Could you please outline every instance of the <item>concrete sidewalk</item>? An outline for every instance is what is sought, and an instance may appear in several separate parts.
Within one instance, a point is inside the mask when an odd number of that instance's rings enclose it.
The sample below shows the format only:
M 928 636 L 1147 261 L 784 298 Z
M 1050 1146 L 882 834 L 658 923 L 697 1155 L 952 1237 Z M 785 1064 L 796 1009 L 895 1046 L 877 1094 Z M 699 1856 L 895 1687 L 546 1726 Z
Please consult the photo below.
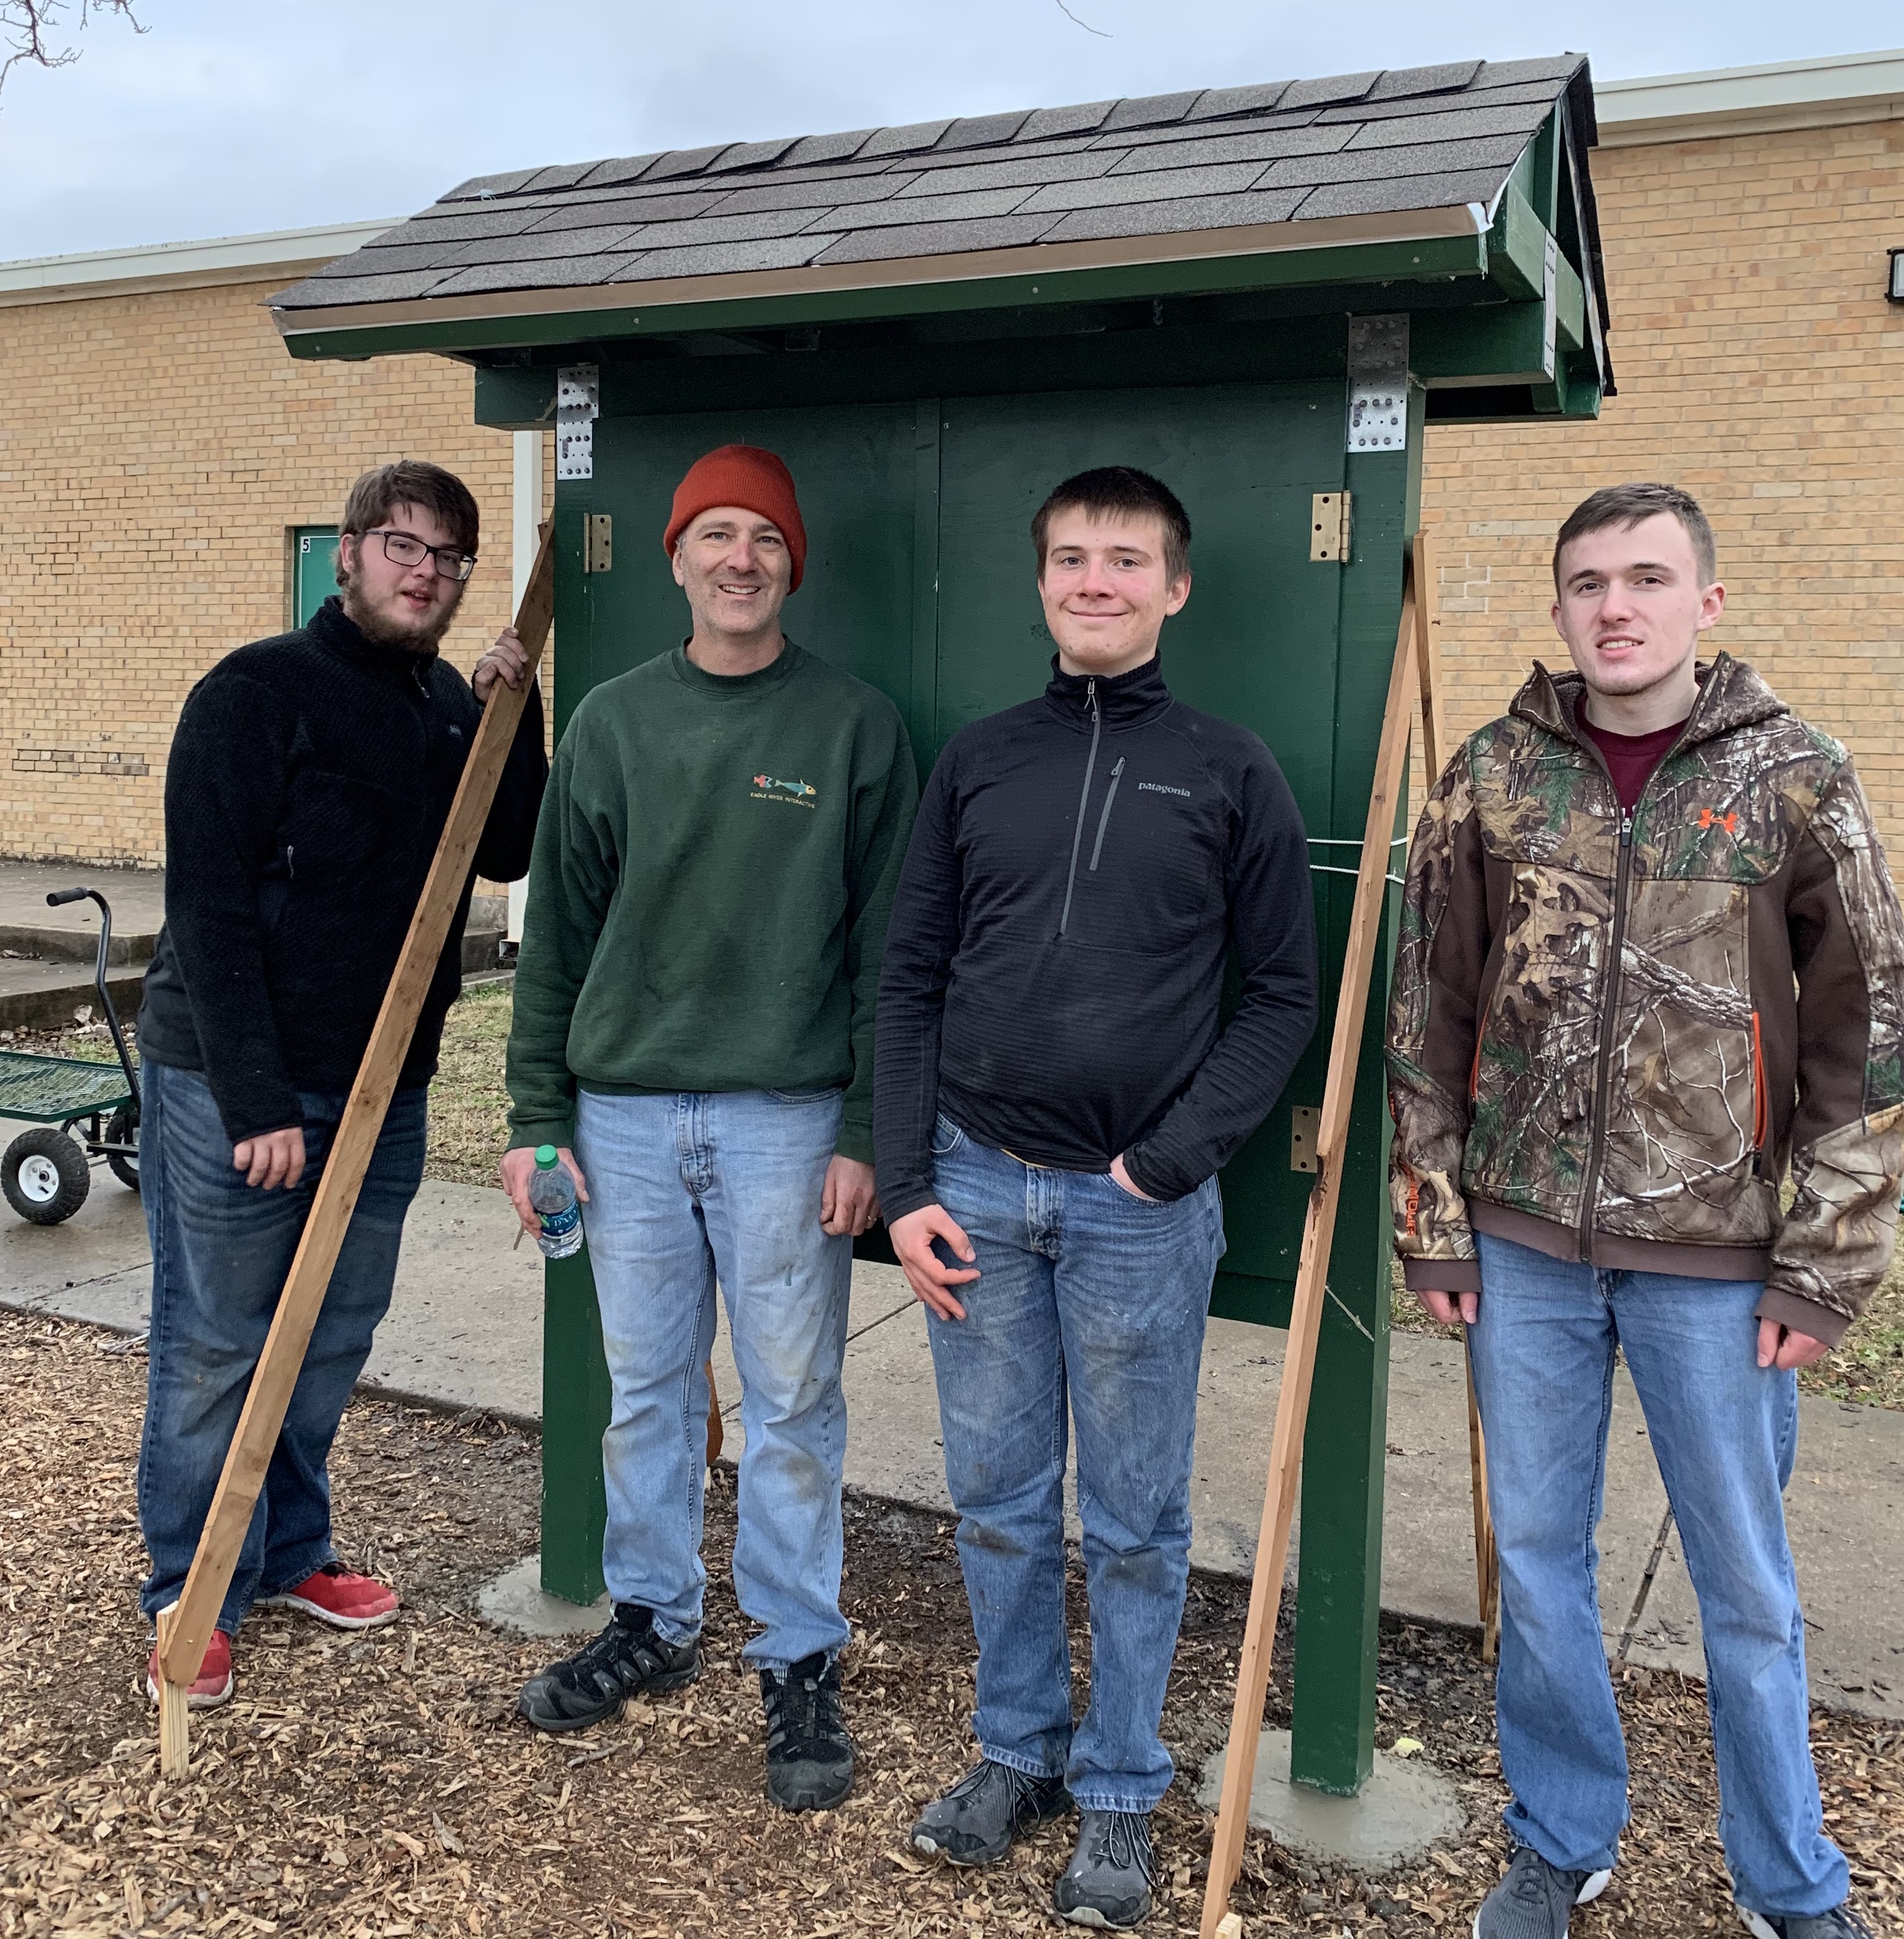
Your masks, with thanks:
M 1808 1649 L 1814 1696 L 1833 1706 L 1904 1719 L 1904 1414 L 1808 1398 L 1802 1401 L 1801 1452 L 1787 1511 L 1807 1610 Z M 455 1408 L 478 1407 L 528 1423 L 540 1418 L 541 1312 L 540 1256 L 529 1245 L 510 1250 L 516 1222 L 500 1192 L 428 1181 L 410 1214 L 393 1304 L 366 1375 L 367 1389 Z M 1385 1609 L 1436 1621 L 1473 1624 L 1476 1615 L 1463 1365 L 1459 1347 L 1434 1338 L 1398 1334 L 1393 1338 L 1382 1595 Z M 856 1489 L 947 1511 L 923 1314 L 895 1268 L 856 1268 L 845 1377 L 850 1412 L 846 1478 Z M 1252 1568 L 1283 1344 L 1282 1333 L 1215 1320 L 1203 1360 L 1194 1498 L 1196 1565 L 1246 1575 Z M 130 1332 L 144 1326 L 151 1277 L 139 1202 L 99 1170 L 90 1202 L 65 1225 L 48 1228 L 0 1222 L 0 1306 L 61 1314 Z M 1661 1530 L 1666 1504 L 1635 1393 L 1623 1368 L 1617 1375 L 1599 1581 L 1610 1649 L 1626 1621 Z M 1629 1655 L 1635 1663 L 1702 1673 L 1696 1609 L 1676 1539 L 1671 1536 Z M 731 1455 L 739 1453 L 738 1389 L 722 1324 L 715 1359 Z

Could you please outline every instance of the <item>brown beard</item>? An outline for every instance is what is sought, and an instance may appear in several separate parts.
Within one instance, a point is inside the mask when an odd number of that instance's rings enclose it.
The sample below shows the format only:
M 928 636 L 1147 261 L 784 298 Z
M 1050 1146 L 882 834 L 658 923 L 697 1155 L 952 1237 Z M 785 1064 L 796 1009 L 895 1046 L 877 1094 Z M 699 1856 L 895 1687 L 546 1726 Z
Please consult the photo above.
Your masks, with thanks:
M 421 632 L 391 626 L 376 615 L 363 610 L 356 598 L 356 574 L 342 569 L 338 574 L 342 610 L 366 638 L 375 644 L 403 649 L 424 659 L 436 656 L 440 641 L 456 616 L 465 587 L 459 583 L 450 602 L 441 610 L 428 629 Z

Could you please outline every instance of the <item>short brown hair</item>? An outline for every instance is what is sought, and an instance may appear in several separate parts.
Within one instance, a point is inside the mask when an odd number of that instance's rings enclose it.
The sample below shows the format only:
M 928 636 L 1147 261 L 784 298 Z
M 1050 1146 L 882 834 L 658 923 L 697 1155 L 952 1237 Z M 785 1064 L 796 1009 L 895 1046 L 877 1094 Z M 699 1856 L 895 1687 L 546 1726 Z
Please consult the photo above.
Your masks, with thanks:
M 1160 522 L 1164 532 L 1164 559 L 1167 575 L 1174 580 L 1190 572 L 1191 523 L 1182 502 L 1159 479 L 1134 467 L 1113 466 L 1087 470 L 1067 479 L 1054 489 L 1034 516 L 1030 528 L 1041 577 L 1047 559 L 1048 525 L 1056 512 L 1078 508 L 1094 519 L 1121 514 L 1154 517 Z
M 1631 482 L 1598 489 L 1577 507 L 1559 528 L 1553 554 L 1553 570 L 1556 592 L 1559 591 L 1561 554 L 1570 543 L 1590 533 L 1617 525 L 1628 530 L 1652 516 L 1665 513 L 1678 519 L 1691 542 L 1703 584 L 1709 585 L 1717 579 L 1716 543 L 1711 525 L 1696 501 L 1679 487 L 1659 482 Z
M 348 494 L 340 525 L 340 534 L 357 535 L 380 527 L 397 507 L 409 504 L 430 513 L 450 534 L 452 543 L 473 556 L 478 550 L 480 514 L 475 498 L 460 479 L 440 467 L 424 461 L 403 459 L 368 471 L 357 479 Z M 342 547 L 338 553 L 339 583 L 344 583 Z

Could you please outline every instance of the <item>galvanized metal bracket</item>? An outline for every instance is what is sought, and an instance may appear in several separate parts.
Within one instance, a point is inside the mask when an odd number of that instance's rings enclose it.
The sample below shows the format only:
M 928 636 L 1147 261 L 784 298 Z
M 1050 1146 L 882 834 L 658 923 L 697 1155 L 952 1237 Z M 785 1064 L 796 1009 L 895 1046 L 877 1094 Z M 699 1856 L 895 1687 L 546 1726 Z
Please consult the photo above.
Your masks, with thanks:
M 1407 313 L 1350 318 L 1348 329 L 1349 408 L 1346 447 L 1349 452 L 1404 452 L 1407 443 L 1407 389 L 1410 321 Z
M 556 475 L 558 479 L 585 479 L 592 478 L 592 425 L 599 415 L 599 370 L 595 364 L 559 367 L 557 374 Z
M 613 516 L 607 513 L 585 514 L 583 522 L 584 536 L 583 568 L 584 574 L 607 573 L 612 569 Z
M 1294 1171 L 1314 1174 L 1319 1171 L 1318 1146 L 1321 1113 L 1319 1107 L 1297 1106 L 1292 1108 L 1291 1169 Z
M 1346 492 L 1312 494 L 1309 558 L 1312 562 L 1346 563 L 1350 557 L 1352 537 L 1352 494 Z

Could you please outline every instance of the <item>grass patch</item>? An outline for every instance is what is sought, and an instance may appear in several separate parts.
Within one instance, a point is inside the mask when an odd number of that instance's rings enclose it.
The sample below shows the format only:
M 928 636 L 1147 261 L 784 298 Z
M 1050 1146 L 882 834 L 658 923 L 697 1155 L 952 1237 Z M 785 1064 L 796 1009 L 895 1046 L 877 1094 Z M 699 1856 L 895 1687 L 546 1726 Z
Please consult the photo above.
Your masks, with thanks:
M 499 1185 L 498 1163 L 507 1141 L 508 1097 L 504 1075 L 506 1047 L 512 1017 L 512 982 L 477 985 L 461 995 L 447 1014 L 437 1075 L 430 1088 L 426 1176 L 434 1180 L 488 1186 Z

